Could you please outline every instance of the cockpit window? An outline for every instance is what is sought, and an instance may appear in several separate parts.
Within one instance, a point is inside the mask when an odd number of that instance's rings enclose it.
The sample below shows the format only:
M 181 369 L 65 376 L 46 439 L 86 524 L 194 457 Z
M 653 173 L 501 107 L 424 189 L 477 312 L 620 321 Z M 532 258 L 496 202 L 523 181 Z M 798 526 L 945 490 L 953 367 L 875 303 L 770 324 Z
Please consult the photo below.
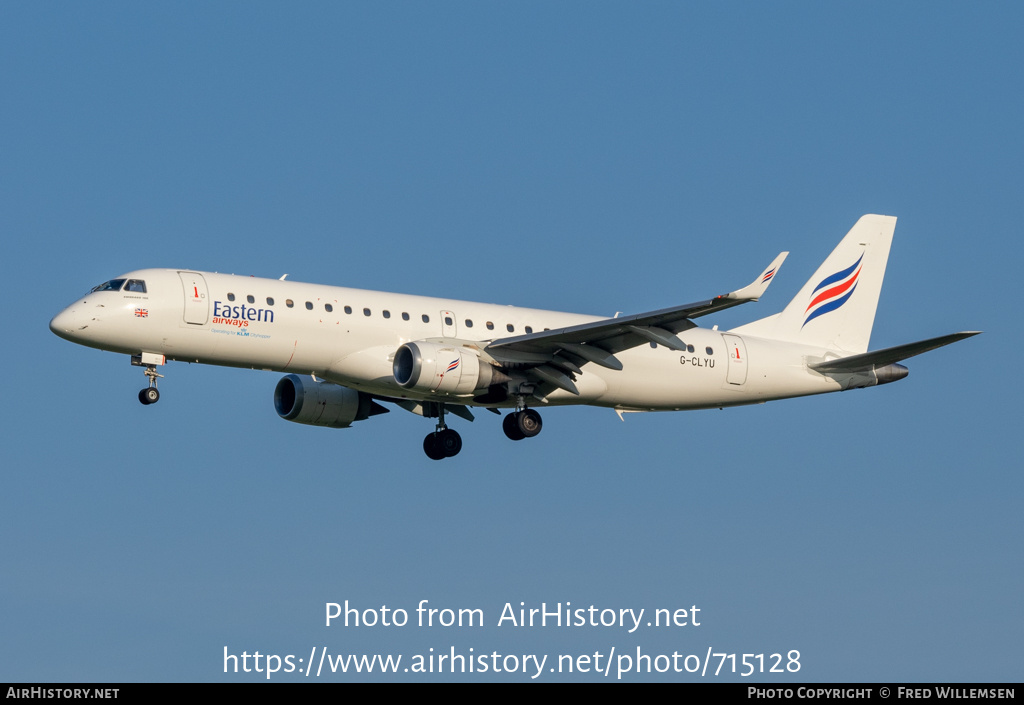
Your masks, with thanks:
M 91 293 L 103 291 L 119 291 L 126 281 L 125 279 L 114 279 L 108 281 L 93 288 L 90 292 Z
M 146 286 L 144 280 L 131 279 L 127 281 L 127 283 L 124 288 L 125 291 L 140 293 L 147 293 Z

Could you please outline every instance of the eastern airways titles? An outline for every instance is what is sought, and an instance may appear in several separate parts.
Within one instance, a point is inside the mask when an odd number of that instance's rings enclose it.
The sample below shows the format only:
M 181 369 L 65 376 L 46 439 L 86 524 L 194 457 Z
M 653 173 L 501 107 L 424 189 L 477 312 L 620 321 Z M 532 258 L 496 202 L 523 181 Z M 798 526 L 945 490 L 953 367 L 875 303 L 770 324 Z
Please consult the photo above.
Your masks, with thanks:
M 219 323 L 218 319 L 260 322 L 273 323 L 274 317 L 274 310 L 251 307 L 243 304 L 234 306 L 226 305 L 219 301 L 213 301 L 213 309 L 214 323 Z
M 609 609 L 601 609 L 592 605 L 585 608 L 571 608 L 571 602 L 557 603 L 549 609 L 546 603 L 541 603 L 540 608 L 526 608 L 524 602 L 520 602 L 520 608 L 514 608 L 511 603 L 506 603 L 496 626 L 539 627 L 554 626 L 610 626 L 629 627 L 629 633 L 634 632 L 641 624 L 645 610 L 641 607 L 638 611 L 631 608 Z M 648 621 L 647 626 L 701 626 L 697 620 L 700 609 L 694 605 L 690 610 L 678 609 L 671 611 L 667 609 L 655 609 L 654 623 Z

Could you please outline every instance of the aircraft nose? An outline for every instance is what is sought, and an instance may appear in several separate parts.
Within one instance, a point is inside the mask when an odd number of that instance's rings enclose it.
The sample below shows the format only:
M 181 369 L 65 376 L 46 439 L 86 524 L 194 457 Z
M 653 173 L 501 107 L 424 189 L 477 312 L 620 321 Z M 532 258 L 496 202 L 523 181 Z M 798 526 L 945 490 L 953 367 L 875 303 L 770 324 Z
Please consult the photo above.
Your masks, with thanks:
M 72 307 L 68 307 L 52 318 L 48 326 L 52 332 L 62 338 L 69 340 L 73 340 L 73 332 L 81 326 L 76 325 L 77 317 Z

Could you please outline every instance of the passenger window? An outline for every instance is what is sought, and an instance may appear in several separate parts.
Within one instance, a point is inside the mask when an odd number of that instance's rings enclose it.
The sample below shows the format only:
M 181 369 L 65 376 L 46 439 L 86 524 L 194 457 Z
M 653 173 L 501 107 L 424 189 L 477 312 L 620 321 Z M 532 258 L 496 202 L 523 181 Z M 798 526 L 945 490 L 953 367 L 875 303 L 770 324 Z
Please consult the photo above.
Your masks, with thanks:
M 344 308 L 344 312 L 347 314 L 351 314 L 352 312 L 352 307 L 347 305 Z
M 445 316 L 444 321 L 445 325 L 450 326 L 453 324 L 453 319 L 449 316 Z
M 274 299 L 271 297 L 267 297 L 266 301 L 269 306 L 273 306 L 274 304 Z
M 290 299 L 286 299 L 286 307 L 291 308 L 294 306 L 294 302 Z
M 312 310 L 313 308 L 313 303 L 308 301 L 304 303 L 307 310 Z
M 465 324 L 467 328 L 471 328 L 473 327 L 473 323 L 471 319 L 465 319 Z
M 146 293 L 146 286 L 144 280 L 128 280 L 124 290 L 127 291 L 139 293 Z
M 403 320 L 408 321 L 410 320 L 410 316 L 407 312 L 403 312 L 402 314 L 402 318 Z
M 514 332 L 514 326 L 511 324 L 507 324 L 506 327 L 508 332 Z
M 389 319 L 391 314 L 390 313 L 388 310 L 384 310 L 383 309 L 382 314 L 385 319 Z
M 686 346 L 689 353 L 691 353 L 695 352 L 695 349 L 693 345 L 692 344 Z
M 253 295 L 248 295 L 247 297 L 247 301 L 248 303 L 253 304 L 255 301 L 255 299 Z
M 228 293 L 227 296 L 228 301 L 234 301 L 235 299 L 235 295 L 232 293 Z
M 327 313 L 333 312 L 333 307 L 332 305 L 328 303 L 329 304 L 325 304 L 325 309 Z
M 492 330 L 494 329 L 494 325 L 492 321 L 487 321 L 485 325 L 488 330 Z
M 425 314 L 423 314 L 421 318 L 424 323 L 429 323 L 429 316 Z
M 525 327 L 525 331 L 527 334 L 531 334 L 533 331 L 532 327 L 531 326 L 527 326 Z
M 368 308 L 364 308 L 363 310 L 364 316 L 365 316 L 369 317 L 371 314 L 371 310 Z
M 709 356 L 714 354 L 713 351 L 712 347 L 708 346 L 707 348 L 706 346 L 706 354 L 710 355 Z

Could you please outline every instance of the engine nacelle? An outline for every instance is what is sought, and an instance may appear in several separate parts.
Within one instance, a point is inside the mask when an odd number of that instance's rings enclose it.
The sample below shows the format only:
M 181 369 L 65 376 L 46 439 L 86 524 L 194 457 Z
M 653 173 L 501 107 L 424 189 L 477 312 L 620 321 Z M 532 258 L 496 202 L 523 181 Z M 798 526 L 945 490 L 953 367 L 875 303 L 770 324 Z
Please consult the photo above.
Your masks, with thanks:
M 315 381 L 309 377 L 291 374 L 284 377 L 277 384 L 274 394 L 275 409 L 281 418 L 298 423 L 335 428 L 345 428 L 355 421 L 362 420 L 376 413 L 375 405 L 369 395 L 332 383 Z
M 403 387 L 425 392 L 437 392 L 455 395 L 466 395 L 478 390 L 482 390 L 499 381 L 503 375 L 491 365 L 481 360 L 478 355 L 465 348 L 426 342 L 412 342 L 400 346 L 394 355 L 393 372 L 396 382 Z

